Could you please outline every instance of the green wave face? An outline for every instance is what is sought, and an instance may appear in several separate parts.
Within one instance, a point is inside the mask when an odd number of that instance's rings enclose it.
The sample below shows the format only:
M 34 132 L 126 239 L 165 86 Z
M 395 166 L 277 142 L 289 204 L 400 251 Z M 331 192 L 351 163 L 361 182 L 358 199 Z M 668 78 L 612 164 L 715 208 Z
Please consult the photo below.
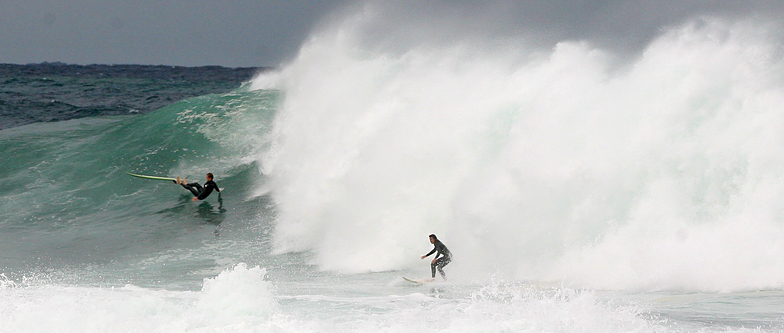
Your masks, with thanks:
M 277 91 L 251 91 L 242 88 L 227 94 L 202 96 L 181 101 L 149 114 L 132 116 L 88 118 L 63 122 L 36 124 L 0 131 L 0 149 L 6 156 L 0 167 L 0 183 L 4 184 L 0 199 L 0 239 L 12 253 L 5 252 L 4 256 L 11 265 L 27 263 L 32 255 L 42 261 L 78 261 L 96 250 L 109 261 L 112 253 L 144 241 L 150 237 L 172 237 L 156 227 L 172 228 L 171 233 L 178 233 L 170 221 L 184 219 L 176 214 L 190 199 L 183 189 L 171 183 L 150 181 L 128 176 L 126 172 L 148 175 L 188 177 L 188 181 L 204 182 L 206 172 L 212 172 L 219 186 L 232 189 L 232 201 L 236 207 L 246 204 L 249 191 L 259 178 L 254 159 L 247 157 L 264 146 L 263 139 L 273 119 L 280 95 Z M 216 196 L 210 196 L 195 214 L 183 214 L 197 223 L 218 223 L 227 216 L 217 208 Z M 35 237 L 35 243 L 25 238 Z

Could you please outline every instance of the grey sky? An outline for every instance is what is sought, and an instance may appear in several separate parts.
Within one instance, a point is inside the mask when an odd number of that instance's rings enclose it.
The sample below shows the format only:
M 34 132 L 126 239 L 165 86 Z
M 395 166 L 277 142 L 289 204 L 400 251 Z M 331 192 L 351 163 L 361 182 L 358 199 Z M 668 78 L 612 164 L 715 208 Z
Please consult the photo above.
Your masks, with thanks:
M 364 2 L 355 0 L 288 1 L 235 0 L 219 1 L 197 0 L 143 0 L 129 1 L 107 0 L 0 0 L 0 63 L 33 63 L 47 61 L 73 63 L 140 64 L 250 66 L 276 66 L 292 56 L 311 31 L 329 19 L 333 20 L 365 7 Z M 437 0 L 431 1 L 370 1 L 377 15 L 375 23 L 366 28 L 367 37 L 395 44 L 447 41 L 462 38 L 508 37 L 521 35 L 545 44 L 564 39 L 587 39 L 601 46 L 624 52 L 639 49 L 666 26 L 680 24 L 690 18 L 706 14 L 735 17 L 758 16 L 777 19 L 784 14 L 784 1 L 704 0 L 604 0 L 586 1 L 572 0 L 484 1 Z

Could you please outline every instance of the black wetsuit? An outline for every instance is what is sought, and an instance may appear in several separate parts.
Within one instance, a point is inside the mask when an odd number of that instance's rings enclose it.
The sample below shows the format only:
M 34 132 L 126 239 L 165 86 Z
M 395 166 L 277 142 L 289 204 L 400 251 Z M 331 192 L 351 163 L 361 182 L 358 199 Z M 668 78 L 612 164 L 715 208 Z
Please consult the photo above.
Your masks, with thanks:
M 435 278 L 436 268 L 442 277 L 442 278 L 446 279 L 443 267 L 450 263 L 452 261 L 452 257 L 451 253 L 447 248 L 441 241 L 436 239 L 434 243 L 434 249 L 424 256 L 427 257 L 436 252 L 435 261 L 431 265 L 432 278 Z
M 209 196 L 214 189 L 220 192 L 220 190 L 215 182 L 210 180 L 205 183 L 204 188 L 197 182 L 186 184 L 182 184 L 183 187 L 191 191 L 199 200 L 203 200 Z

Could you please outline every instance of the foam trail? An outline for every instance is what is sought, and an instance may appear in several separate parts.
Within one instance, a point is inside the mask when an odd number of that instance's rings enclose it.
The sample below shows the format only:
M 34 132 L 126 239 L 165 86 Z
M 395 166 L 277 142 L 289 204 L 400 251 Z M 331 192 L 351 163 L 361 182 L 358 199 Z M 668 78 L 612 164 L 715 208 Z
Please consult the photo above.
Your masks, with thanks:
M 278 87 L 286 94 L 271 137 L 270 147 L 260 158 L 277 202 L 278 216 L 275 245 L 278 252 L 314 250 L 316 263 L 324 269 L 351 272 L 399 269 L 421 264 L 417 257 L 429 250 L 426 234 L 437 233 L 458 257 L 449 269 L 478 277 L 499 271 L 519 278 L 550 279 L 599 288 L 677 288 L 727 290 L 780 287 L 784 274 L 784 220 L 784 112 L 784 70 L 779 55 L 782 42 L 769 34 L 769 25 L 753 21 L 731 22 L 707 18 L 662 34 L 635 61 L 620 67 L 612 55 L 580 42 L 561 42 L 545 55 L 521 46 L 480 49 L 467 41 L 446 47 L 423 46 L 392 54 L 362 43 L 361 32 L 369 23 L 361 14 L 311 39 L 293 62 L 274 75 L 257 79 L 265 88 Z

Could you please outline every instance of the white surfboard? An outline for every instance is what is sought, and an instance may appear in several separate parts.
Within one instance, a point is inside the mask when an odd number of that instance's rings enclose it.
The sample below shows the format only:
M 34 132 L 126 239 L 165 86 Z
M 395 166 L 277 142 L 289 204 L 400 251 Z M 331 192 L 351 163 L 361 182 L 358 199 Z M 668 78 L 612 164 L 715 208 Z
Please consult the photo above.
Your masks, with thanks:
M 417 279 L 410 279 L 406 277 L 402 277 L 404 280 L 415 284 L 421 284 L 433 282 L 436 280 L 431 278 Z

